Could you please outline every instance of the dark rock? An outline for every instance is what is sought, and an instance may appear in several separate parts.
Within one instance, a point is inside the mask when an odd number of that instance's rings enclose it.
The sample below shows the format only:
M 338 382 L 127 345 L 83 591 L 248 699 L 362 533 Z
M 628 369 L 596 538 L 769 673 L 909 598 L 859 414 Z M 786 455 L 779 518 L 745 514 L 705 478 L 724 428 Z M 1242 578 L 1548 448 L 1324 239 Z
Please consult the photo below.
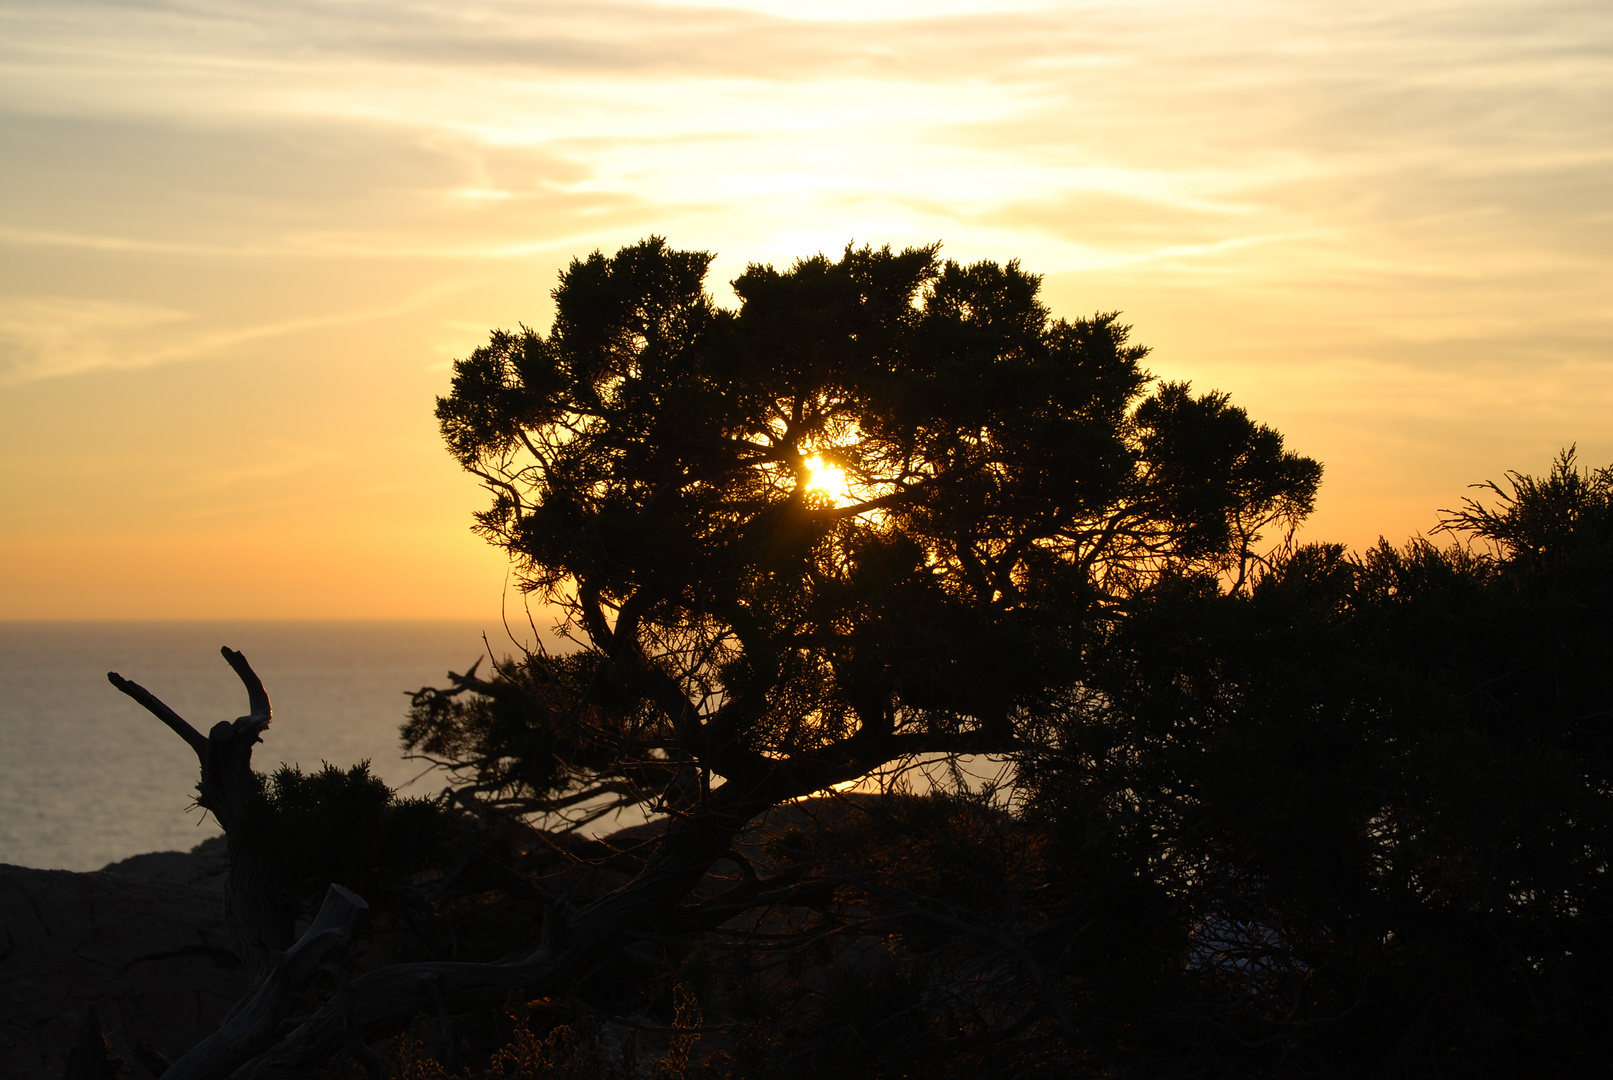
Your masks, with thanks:
M 248 973 L 223 920 L 222 898 L 229 867 L 223 837 L 206 840 L 191 852 L 159 852 L 131 857 L 91 874 L 0 865 L 0 1075 L 9 1080 L 58 1080 L 95 1013 L 113 1055 L 126 1061 L 134 1080 L 157 1076 L 162 1068 L 212 1032 L 249 988 Z M 560 835 L 544 850 L 552 864 L 537 875 L 548 889 L 583 903 L 625 883 L 640 867 L 665 821 L 623 829 L 598 841 Z M 735 847 L 764 874 L 775 871 L 765 845 L 791 827 L 808 830 L 869 806 L 878 796 L 849 794 L 800 801 L 775 809 L 738 838 Z M 735 867 L 720 863 L 705 879 L 690 902 L 719 894 L 736 884 L 740 875 Z M 383 934 L 370 941 L 358 967 L 365 969 L 391 961 L 397 945 Z M 755 912 L 733 920 L 751 930 L 767 930 L 790 912 L 774 906 L 760 922 Z M 659 955 L 645 960 L 645 970 L 659 967 Z
M 248 975 L 226 928 L 208 851 L 187 868 L 180 852 L 138 857 L 89 874 L 0 865 L 0 1073 L 16 1080 L 57 1080 L 92 1010 L 97 1012 L 115 1054 L 131 1061 L 134 1078 L 153 1075 L 143 1062 L 174 1058 L 214 1030 L 227 1011 L 248 988 Z M 207 893 L 184 882 L 196 881 Z
M 100 872 L 145 880 L 166 880 L 188 885 L 204 893 L 223 896 L 228 872 L 228 853 L 225 838 L 220 836 L 203 841 L 189 852 L 169 851 L 141 854 L 108 865 Z

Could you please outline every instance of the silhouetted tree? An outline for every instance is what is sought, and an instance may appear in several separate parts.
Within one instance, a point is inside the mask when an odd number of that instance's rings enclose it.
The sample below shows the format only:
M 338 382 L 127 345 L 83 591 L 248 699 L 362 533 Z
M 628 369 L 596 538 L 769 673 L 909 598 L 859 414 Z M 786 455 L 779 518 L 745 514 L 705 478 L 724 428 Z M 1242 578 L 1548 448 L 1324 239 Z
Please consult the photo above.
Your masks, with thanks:
M 762 809 L 919 753 L 1010 753 L 1080 676 L 1090 637 L 1160 576 L 1196 572 L 1244 578 L 1262 529 L 1289 528 L 1309 511 L 1321 470 L 1217 394 L 1194 396 L 1183 383 L 1148 389 L 1142 356 L 1112 315 L 1053 321 L 1037 299 L 1038 281 L 1015 265 L 938 263 L 934 249 L 848 250 L 840 260 L 804 259 L 786 272 L 753 265 L 733 283 L 742 307 L 722 311 L 702 289 L 709 257 L 652 241 L 573 263 L 557 290 L 553 333 L 499 334 L 455 368 L 453 391 L 437 408 L 449 447 L 494 495 L 477 528 L 512 556 L 522 587 L 562 612 L 581 653 L 526 664 L 521 688 L 551 715 L 500 727 L 497 713 L 433 715 L 429 697 L 410 739 L 449 758 L 477 744 L 484 783 L 506 780 L 529 810 L 562 809 L 599 795 L 746 820 Z M 839 477 L 838 493 L 814 486 L 815 464 Z
M 449 449 L 493 494 L 476 527 L 511 556 L 523 588 L 562 611 L 575 653 L 537 657 L 417 698 L 409 743 L 470 772 L 461 805 L 503 804 L 552 825 L 614 805 L 639 804 L 666 819 L 631 881 L 586 904 L 543 891 L 543 932 L 503 963 L 429 961 L 372 970 L 286 1025 L 287 989 L 270 1008 L 241 1010 L 182 1075 L 287 1075 L 321 1062 L 354 1037 L 395 1030 L 414 1016 L 497 1006 L 515 991 L 532 998 L 564 992 L 629 941 L 709 929 L 771 904 L 877 883 L 803 859 L 759 860 L 735 850 L 742 829 L 773 807 L 922 755 L 1019 755 L 1045 745 L 1082 691 L 1094 648 L 1161 582 L 1199 574 L 1243 588 L 1253 565 L 1310 510 L 1321 470 L 1217 393 L 1194 395 L 1185 384 L 1153 384 L 1115 315 L 1056 321 L 1038 300 L 1038 279 L 1010 265 L 940 263 L 934 247 L 803 259 L 785 271 L 753 265 L 733 283 L 740 308 L 721 310 L 703 289 L 710 257 L 652 240 L 573 263 L 561 278 L 551 334 L 501 332 L 455 367 L 452 392 L 437 407 Z M 247 767 L 262 720 L 214 729 L 226 753 L 180 726 L 203 760 L 203 789 L 236 846 L 245 818 L 227 820 L 231 798 L 259 798 Z M 1012 936 L 991 938 L 1035 985 L 1034 1009 L 990 1028 L 1070 1020 L 1059 990 Z M 739 866 L 740 878 L 719 896 L 696 891 L 719 861 Z M 258 951 L 267 986 L 287 977 L 278 937 Z M 308 777 L 276 781 L 287 810 L 311 787 Z M 353 902 L 339 900 L 327 942 L 350 932 Z M 274 858 L 243 842 L 238 852 L 272 877 Z M 935 929 L 943 909 L 919 904 L 906 915 Z
M 418 697 L 407 743 L 461 773 L 464 803 L 520 811 L 552 827 L 578 824 L 630 804 L 674 819 L 644 873 L 616 898 L 618 927 L 697 927 L 701 913 L 672 907 L 724 857 L 741 828 L 769 808 L 922 755 L 1018 755 L 1044 745 L 1082 690 L 1093 650 L 1159 581 L 1197 574 L 1241 589 L 1271 528 L 1279 542 L 1310 509 L 1321 470 L 1217 394 L 1193 395 L 1183 383 L 1154 387 L 1114 315 L 1054 321 L 1037 299 L 1038 281 L 1015 265 L 939 263 L 934 249 L 858 250 L 800 261 L 786 272 L 753 265 L 733 283 L 741 308 L 722 311 L 703 290 L 709 255 L 671 250 L 656 240 L 575 262 L 562 277 L 551 335 L 500 333 L 456 367 L 452 393 L 437 408 L 450 449 L 494 496 L 477 528 L 512 556 L 521 586 L 563 614 L 576 653 L 535 657 Z M 753 874 L 703 916 L 709 926 L 782 885 Z

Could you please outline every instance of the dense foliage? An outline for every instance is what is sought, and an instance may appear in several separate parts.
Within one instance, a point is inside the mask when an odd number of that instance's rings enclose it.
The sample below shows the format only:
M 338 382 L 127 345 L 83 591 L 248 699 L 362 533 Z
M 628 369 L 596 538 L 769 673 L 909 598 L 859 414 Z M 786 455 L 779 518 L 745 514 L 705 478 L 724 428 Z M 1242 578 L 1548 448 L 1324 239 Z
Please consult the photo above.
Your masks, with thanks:
M 702 290 L 709 254 L 673 251 L 657 239 L 574 263 L 562 276 L 551 335 L 501 333 L 456 366 L 452 392 L 437 408 L 448 447 L 493 493 L 477 527 L 512 556 L 523 587 L 562 611 L 582 656 L 531 659 L 518 677 L 546 718 L 512 725 L 499 692 L 467 710 L 430 696 L 409 739 L 428 752 L 466 765 L 529 809 L 558 811 L 597 796 L 677 807 L 703 806 L 717 778 L 741 818 L 919 752 L 1008 752 L 1032 733 L 1078 680 L 1099 630 L 1158 579 L 1195 572 L 1244 579 L 1263 529 L 1292 526 L 1310 509 L 1321 470 L 1219 395 L 1151 381 L 1115 316 L 1054 320 L 1038 300 L 1039 279 L 1010 265 L 940 263 L 934 249 L 848 249 L 840 260 L 806 258 L 785 272 L 753 265 L 732 284 L 742 306 L 724 311 Z M 568 748 L 553 764 L 516 743 L 525 738 Z
M 374 907 L 394 903 L 416 875 L 450 858 L 463 825 L 435 801 L 420 797 L 400 797 L 370 772 L 368 761 L 344 769 L 325 762 L 317 772 L 305 773 L 299 767 L 284 765 L 265 777 L 233 840 L 262 854 L 288 903 L 313 909 L 330 882 L 340 882 L 363 895 Z
M 1580 1073 L 1606 1054 L 1612 1021 L 1608 863 L 1613 844 L 1609 706 L 1613 677 L 1613 471 L 1578 471 L 1566 454 L 1542 480 L 1518 475 L 1494 507 L 1471 503 L 1446 521 L 1462 544 L 1441 548 L 1423 540 L 1349 556 L 1335 546 L 1304 547 L 1268 570 L 1244 596 L 1190 578 L 1161 583 L 1135 617 L 1115 626 L 1090 681 L 1096 696 L 1029 773 L 1034 816 L 1084 850 L 1118 855 L 1173 913 L 1176 949 L 1145 1009 L 1125 1018 L 1133 1053 L 1161 1068 L 1369 1075 Z

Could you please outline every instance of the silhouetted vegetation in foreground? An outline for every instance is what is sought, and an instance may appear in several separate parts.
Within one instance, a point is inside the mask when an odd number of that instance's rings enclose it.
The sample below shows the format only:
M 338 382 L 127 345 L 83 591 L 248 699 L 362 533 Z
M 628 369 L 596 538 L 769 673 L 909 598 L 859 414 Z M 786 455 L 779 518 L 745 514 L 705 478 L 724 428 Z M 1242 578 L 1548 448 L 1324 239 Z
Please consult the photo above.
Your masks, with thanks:
M 1113 315 L 1053 321 L 1018 265 L 939 263 L 934 249 L 859 251 L 741 275 L 739 312 L 718 310 L 702 289 L 708 257 L 649 242 L 575 262 L 562 277 L 551 335 L 499 333 L 457 368 L 439 413 L 450 448 L 493 495 L 477 527 L 510 554 L 521 585 L 563 613 L 575 652 L 525 655 L 416 694 L 404 741 L 455 778 L 439 806 L 397 803 L 359 772 L 255 778 L 246 759 L 268 712 L 188 738 L 203 762 L 202 796 L 232 842 L 231 921 L 265 989 L 172 1076 L 262 1076 L 365 1069 L 400 1077 L 1441 1076 L 1590 1073 L 1613 1051 L 1609 711 L 1613 695 L 1613 470 L 1583 470 L 1566 451 L 1542 477 L 1514 474 L 1446 514 L 1441 537 L 1361 552 L 1288 542 L 1313 501 L 1321 470 L 1219 395 L 1152 381 Z M 824 792 L 920 761 L 935 783 L 879 795 Z M 594 841 L 578 829 L 622 808 L 643 812 L 647 824 Z

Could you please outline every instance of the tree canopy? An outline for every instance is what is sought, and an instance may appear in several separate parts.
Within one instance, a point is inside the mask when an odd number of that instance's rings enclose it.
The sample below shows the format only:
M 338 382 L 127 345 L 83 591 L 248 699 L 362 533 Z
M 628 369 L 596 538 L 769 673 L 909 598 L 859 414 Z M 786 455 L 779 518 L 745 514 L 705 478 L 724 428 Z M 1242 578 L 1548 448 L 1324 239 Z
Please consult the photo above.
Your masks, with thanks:
M 449 449 L 493 494 L 477 528 L 512 556 L 522 587 L 563 612 L 581 653 L 529 666 L 528 681 L 548 684 L 551 733 L 579 751 L 564 767 L 509 775 L 529 809 L 560 809 L 593 794 L 686 807 L 726 798 L 743 817 L 917 753 L 1012 753 L 1080 679 L 1093 636 L 1161 576 L 1212 573 L 1242 584 L 1266 531 L 1283 535 L 1311 509 L 1321 470 L 1220 395 L 1152 380 L 1114 313 L 1055 320 L 1039 300 L 1039 280 L 1015 264 L 940 262 L 936 248 L 857 250 L 799 260 L 786 271 L 753 264 L 732 284 L 741 306 L 724 310 L 704 289 L 710 254 L 674 250 L 658 238 L 572 263 L 561 277 L 552 332 L 499 333 L 455 368 L 452 391 L 437 407 Z M 426 750 L 459 746 L 442 722 L 418 733 Z

